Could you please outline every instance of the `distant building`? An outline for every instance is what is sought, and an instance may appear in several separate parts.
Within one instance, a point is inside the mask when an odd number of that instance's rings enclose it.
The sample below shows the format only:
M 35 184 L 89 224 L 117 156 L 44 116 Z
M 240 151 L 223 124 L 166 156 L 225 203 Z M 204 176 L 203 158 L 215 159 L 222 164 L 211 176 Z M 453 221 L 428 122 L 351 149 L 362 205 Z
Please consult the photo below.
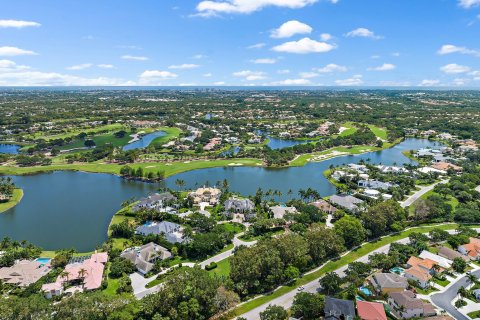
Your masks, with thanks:
M 321 199 L 314 202 L 308 204 L 316 207 L 322 211 L 328 213 L 328 214 L 332 214 L 339 209 L 336 208 L 325 200 Z
M 293 214 L 297 213 L 297 209 L 295 207 L 277 206 L 273 206 L 269 208 L 271 210 L 273 214 L 273 218 L 278 219 L 283 219 L 286 214 L 288 213 Z
M 364 188 L 380 190 L 387 190 L 392 187 L 394 187 L 395 186 L 391 183 L 387 182 L 383 182 L 376 180 L 359 180 L 358 182 L 358 186 Z
M 169 192 L 165 192 L 165 193 L 151 195 L 146 198 L 141 199 L 138 203 L 133 206 L 132 211 L 134 212 L 138 211 L 142 209 L 153 209 L 158 210 L 156 209 L 162 208 L 169 204 L 173 204 L 172 203 L 178 199 L 170 193 Z
M 191 193 L 189 195 L 193 200 L 195 204 L 199 204 L 203 202 L 212 205 L 217 205 L 221 195 L 221 190 L 217 188 L 202 187 Z
M 226 217 L 233 218 L 234 216 L 239 214 L 244 216 L 247 221 L 256 217 L 255 205 L 252 201 L 248 199 L 230 198 L 224 202 L 225 211 Z

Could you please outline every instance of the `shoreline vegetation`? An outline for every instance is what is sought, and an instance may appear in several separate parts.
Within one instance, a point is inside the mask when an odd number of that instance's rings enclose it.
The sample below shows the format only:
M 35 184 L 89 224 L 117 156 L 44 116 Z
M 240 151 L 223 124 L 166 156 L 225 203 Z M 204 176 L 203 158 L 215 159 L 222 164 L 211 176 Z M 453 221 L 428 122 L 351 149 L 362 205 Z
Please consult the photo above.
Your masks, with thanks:
M 18 188 L 16 188 L 15 190 L 14 188 L 13 194 L 10 200 L 6 202 L 0 203 L 0 214 L 16 206 L 22 199 L 24 194 L 22 189 Z
M 161 162 L 148 162 L 127 164 L 134 169 L 142 168 L 146 172 L 163 172 L 165 178 L 189 171 L 219 167 L 250 166 L 259 166 L 266 167 L 261 159 L 249 158 L 233 158 L 231 159 L 201 160 L 191 161 Z M 56 171 L 76 171 L 92 173 L 103 173 L 121 176 L 120 172 L 124 164 L 115 164 L 100 162 L 92 163 L 55 164 L 44 166 L 23 167 L 13 166 L 0 166 L 0 175 L 24 175 L 46 173 Z M 353 154 L 359 154 L 384 150 L 391 148 L 403 140 L 400 138 L 391 143 L 384 143 L 382 147 L 366 146 L 361 145 L 349 147 L 335 147 L 319 152 L 304 154 L 298 156 L 289 163 L 285 168 L 303 166 L 310 162 L 319 162 L 344 155 Z M 166 136 L 155 139 L 152 143 L 158 143 L 156 139 L 166 139 Z

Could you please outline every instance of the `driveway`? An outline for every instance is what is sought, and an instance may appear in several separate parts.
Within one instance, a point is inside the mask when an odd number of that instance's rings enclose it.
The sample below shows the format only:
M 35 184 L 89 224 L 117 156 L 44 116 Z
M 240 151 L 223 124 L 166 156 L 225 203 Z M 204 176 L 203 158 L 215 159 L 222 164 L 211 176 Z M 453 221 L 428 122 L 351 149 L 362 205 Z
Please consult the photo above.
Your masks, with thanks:
M 402 202 L 400 202 L 401 207 L 404 208 L 409 206 L 415 202 L 415 201 L 428 192 L 434 189 L 434 188 L 437 184 L 444 183 L 448 182 L 448 180 L 443 180 L 441 181 L 428 186 L 421 186 L 419 190 Z
M 457 293 L 458 289 L 462 286 L 466 288 L 469 284 L 465 275 L 464 277 L 459 280 L 453 284 L 445 291 L 441 293 L 431 295 L 430 297 L 432 302 L 438 307 L 448 312 L 454 319 L 459 320 L 469 320 L 471 319 L 460 312 L 452 305 L 452 301 L 457 297 Z M 471 272 L 478 277 L 480 277 L 480 270 L 476 270 L 476 271 Z

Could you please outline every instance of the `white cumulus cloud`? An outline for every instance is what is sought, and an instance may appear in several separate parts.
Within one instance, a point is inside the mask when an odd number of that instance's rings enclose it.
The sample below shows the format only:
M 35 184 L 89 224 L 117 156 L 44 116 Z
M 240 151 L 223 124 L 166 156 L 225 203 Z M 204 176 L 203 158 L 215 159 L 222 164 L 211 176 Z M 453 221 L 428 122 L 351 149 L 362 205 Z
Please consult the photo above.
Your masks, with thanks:
M 148 57 L 140 56 L 125 55 L 124 54 L 121 58 L 125 60 L 143 61 L 146 61 L 150 59 Z
M 461 65 L 454 63 L 450 64 L 448 64 L 444 66 L 441 67 L 440 70 L 447 74 L 457 74 L 469 72 L 471 69 L 471 68 L 467 66 Z
M 277 46 L 273 47 L 272 50 L 279 52 L 295 53 L 299 54 L 316 53 L 323 53 L 328 52 L 336 48 L 336 45 L 318 41 L 311 39 L 307 37 L 297 41 L 286 42 Z
M 90 63 L 85 63 L 83 64 L 75 65 L 65 68 L 68 70 L 72 70 L 74 71 L 87 69 L 92 67 L 93 65 Z
M 328 33 L 323 33 L 320 35 L 320 39 L 323 41 L 328 41 L 332 39 L 332 35 Z
M 478 6 L 480 5 L 480 0 L 459 0 L 459 5 L 464 8 L 468 9 L 473 7 Z
M 171 65 L 167 68 L 172 69 L 178 69 L 183 70 L 194 69 L 200 67 L 200 65 L 194 64 L 183 64 L 179 65 Z
M 271 37 L 274 38 L 288 38 L 294 36 L 292 35 L 301 34 L 309 34 L 313 31 L 312 27 L 306 24 L 296 20 L 291 20 L 282 24 L 279 28 L 272 31 L 271 33 Z
M 303 85 L 310 85 L 311 83 L 311 81 L 307 79 L 302 78 L 300 79 L 287 79 L 279 81 L 274 82 L 269 85 L 284 85 L 288 86 Z
M 476 56 L 480 56 L 480 50 L 476 50 L 465 48 L 467 47 L 462 47 L 449 44 L 445 45 L 443 45 L 437 52 L 438 54 L 443 55 L 451 54 L 456 53 L 471 55 Z
M 114 69 L 115 67 L 114 65 L 110 64 L 99 64 L 96 66 L 102 69 Z
M 368 70 L 373 71 L 388 71 L 396 69 L 396 66 L 393 64 L 389 63 L 385 63 L 380 66 L 369 68 L 368 69 Z
M 298 74 L 300 75 L 299 76 L 304 79 L 314 78 L 319 76 L 319 74 L 314 72 L 302 72 Z
M 244 70 L 242 71 L 235 72 L 234 71 L 233 76 L 243 78 L 248 81 L 254 81 L 266 79 L 266 76 L 264 72 L 258 71 Z
M 258 44 L 251 45 L 246 48 L 250 49 L 259 49 L 264 47 L 267 45 L 264 43 L 256 43 Z
M 343 72 L 345 72 L 349 69 L 347 67 L 335 64 L 328 64 L 324 67 L 314 69 L 316 72 L 323 73 Z
M 0 47 L 0 56 L 12 56 L 31 55 L 37 55 L 37 53 L 33 52 L 33 51 L 21 49 L 16 47 L 6 46 L 2 46 L 4 47 Z
M 363 79 L 362 75 L 355 75 L 350 78 L 337 80 L 336 79 L 335 83 L 340 86 L 358 86 L 363 84 L 364 83 L 362 77 Z
M 31 21 L 15 20 L 0 20 L 0 28 L 17 28 L 17 29 L 29 27 L 39 27 L 42 25 L 39 23 Z
M 356 29 L 351 31 L 346 34 L 347 37 L 361 37 L 375 39 L 381 39 L 382 37 L 377 35 L 372 31 L 366 28 L 358 28 Z
M 255 64 L 274 64 L 278 61 L 276 59 L 272 58 L 258 58 L 260 59 L 256 59 L 249 61 Z
M 435 86 L 440 84 L 440 82 L 439 80 L 429 79 L 425 79 L 420 82 L 419 86 Z
M 205 1 L 201 1 L 196 8 L 200 16 L 208 17 L 217 15 L 222 13 L 235 14 L 248 14 L 271 6 L 295 9 L 301 8 L 315 3 L 319 0 L 234 0 L 216 1 L 209 0 Z

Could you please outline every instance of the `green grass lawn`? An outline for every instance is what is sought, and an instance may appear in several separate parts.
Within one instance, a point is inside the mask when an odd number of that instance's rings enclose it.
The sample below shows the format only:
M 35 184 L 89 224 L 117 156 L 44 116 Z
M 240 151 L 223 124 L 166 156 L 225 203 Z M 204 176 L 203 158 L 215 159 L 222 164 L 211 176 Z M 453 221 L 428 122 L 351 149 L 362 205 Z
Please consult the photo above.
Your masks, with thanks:
M 478 311 L 476 311 L 468 313 L 468 316 L 473 319 L 477 319 L 480 318 L 480 310 Z
M 348 123 L 345 123 L 341 126 L 347 128 L 347 129 L 343 131 L 338 135 L 341 137 L 343 137 L 348 136 L 354 134 L 358 129 L 350 122 L 346 122 Z
M 84 129 L 80 128 L 72 130 L 68 130 L 67 132 L 59 134 L 50 135 L 46 134 L 45 136 L 43 132 L 39 132 L 26 136 L 27 138 L 38 139 L 50 140 L 62 138 L 63 139 L 69 137 L 73 137 L 83 132 L 87 133 L 87 134 L 91 133 L 95 133 L 103 131 L 115 131 L 121 130 L 126 128 L 121 124 L 116 123 L 114 124 L 105 125 L 93 128 Z
M 131 132 L 126 134 L 123 138 L 117 138 L 113 133 L 105 134 L 100 135 L 92 137 L 87 137 L 86 140 L 90 139 L 94 141 L 97 147 L 103 146 L 107 144 L 111 144 L 115 147 L 121 147 L 127 145 L 132 138 L 130 136 Z M 80 148 L 84 147 L 85 140 L 75 139 L 70 143 L 59 148 L 61 150 L 67 150 L 76 148 Z
M 378 127 L 374 125 L 368 125 L 368 126 L 373 133 L 378 137 L 383 140 L 387 140 L 388 136 L 387 130 L 383 128 Z
M 419 199 L 425 200 L 429 197 L 433 195 L 437 195 L 443 197 L 437 193 L 432 190 L 431 190 L 427 192 L 414 202 L 408 207 L 410 217 L 411 216 L 413 216 L 415 212 L 415 208 L 418 203 Z M 451 196 L 447 196 L 447 203 L 451 205 L 453 210 L 454 212 L 459 203 L 458 199 L 455 198 Z
M 21 189 L 14 189 L 12 196 L 10 200 L 6 202 L 0 203 L 0 213 L 2 213 L 12 208 L 18 204 L 21 200 L 23 197 L 23 190 Z
M 383 246 L 408 237 L 413 232 L 425 233 L 435 228 L 446 230 L 458 228 L 458 224 L 446 224 L 441 226 L 426 226 L 410 229 L 395 235 L 385 237 L 375 242 L 365 244 L 355 251 L 352 251 L 337 260 L 328 262 L 321 268 L 296 280 L 287 286 L 282 286 L 269 295 L 262 295 L 239 306 L 232 311 L 229 315 L 233 317 L 241 315 L 282 295 L 319 278 L 325 274 L 331 272 L 356 260 Z
M 433 281 L 437 284 L 444 287 L 448 285 L 451 282 L 447 280 L 446 279 L 444 280 L 440 280 L 436 278 L 433 278 Z
M 225 226 L 226 230 L 234 232 L 235 234 L 243 232 L 245 230 L 245 226 L 239 223 L 230 222 L 228 223 L 222 224 Z
M 212 274 L 212 275 L 223 276 L 229 277 L 231 267 L 230 262 L 230 258 L 227 258 L 222 260 L 217 263 L 217 268 L 213 269 L 208 272 Z
M 154 146 L 161 146 L 171 140 L 179 137 L 179 136 L 182 131 L 178 128 L 172 127 L 163 127 L 158 130 L 163 131 L 167 134 L 165 136 L 154 139 L 151 144 Z
M 418 288 L 420 287 L 415 287 L 416 291 L 421 294 L 423 295 L 427 295 L 433 292 L 439 291 L 439 290 L 433 287 L 430 287 L 426 289 Z

